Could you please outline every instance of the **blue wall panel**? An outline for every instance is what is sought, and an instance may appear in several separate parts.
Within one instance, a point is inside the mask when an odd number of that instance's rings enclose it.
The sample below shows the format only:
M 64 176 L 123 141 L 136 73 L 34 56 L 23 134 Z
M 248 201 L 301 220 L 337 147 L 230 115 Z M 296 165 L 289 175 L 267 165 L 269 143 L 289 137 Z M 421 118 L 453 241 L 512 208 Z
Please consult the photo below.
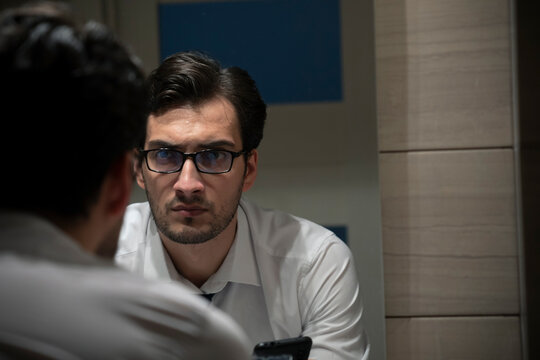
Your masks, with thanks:
M 326 228 L 335 233 L 335 235 L 348 245 L 348 229 L 346 225 L 336 225 L 334 226 L 325 226 Z
M 160 56 L 162 60 L 169 55 L 179 51 L 190 50 L 202 51 L 216 58 L 225 66 L 238 66 L 247 70 L 256 81 L 264 99 L 269 103 L 282 103 L 336 101 L 342 100 L 342 77 L 340 15 L 339 0 L 262 0 L 256 1 L 186 3 L 167 3 L 159 5 Z

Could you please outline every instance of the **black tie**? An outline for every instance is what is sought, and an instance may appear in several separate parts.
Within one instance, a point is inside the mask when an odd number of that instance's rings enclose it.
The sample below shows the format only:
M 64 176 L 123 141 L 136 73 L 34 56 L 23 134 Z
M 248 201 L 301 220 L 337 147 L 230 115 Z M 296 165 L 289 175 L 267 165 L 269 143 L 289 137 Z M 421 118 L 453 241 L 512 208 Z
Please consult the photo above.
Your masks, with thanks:
M 214 297 L 215 294 L 211 293 L 200 293 L 199 295 L 205 298 L 209 301 L 211 302 L 213 297 Z

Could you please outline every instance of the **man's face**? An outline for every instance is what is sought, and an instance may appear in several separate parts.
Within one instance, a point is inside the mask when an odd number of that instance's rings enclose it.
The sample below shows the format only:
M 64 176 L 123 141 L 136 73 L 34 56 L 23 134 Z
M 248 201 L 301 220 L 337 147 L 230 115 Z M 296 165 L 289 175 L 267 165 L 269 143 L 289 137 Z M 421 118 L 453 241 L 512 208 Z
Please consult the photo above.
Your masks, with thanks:
M 190 244 L 202 243 L 214 238 L 226 229 L 236 225 L 236 212 L 242 192 L 250 188 L 254 181 L 256 174 L 257 154 L 254 149 L 246 164 L 244 156 L 235 158 L 230 172 L 221 174 L 208 174 L 198 172 L 192 159 L 186 159 L 180 172 L 169 174 L 157 173 L 149 170 L 144 160 L 137 169 L 137 182 L 146 192 L 158 229 L 162 236 L 179 243 Z M 242 151 L 242 142 L 239 122 L 232 105 L 226 100 L 218 97 L 195 108 L 190 107 L 173 109 L 160 116 L 150 116 L 148 120 L 145 150 L 167 147 L 188 153 L 211 149 L 216 150 Z

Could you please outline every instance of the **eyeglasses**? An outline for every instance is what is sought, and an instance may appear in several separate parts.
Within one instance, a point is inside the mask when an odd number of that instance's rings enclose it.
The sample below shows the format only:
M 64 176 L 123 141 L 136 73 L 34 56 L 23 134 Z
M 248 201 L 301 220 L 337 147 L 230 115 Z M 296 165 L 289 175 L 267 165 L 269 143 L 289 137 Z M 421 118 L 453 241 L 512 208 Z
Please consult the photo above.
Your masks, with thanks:
M 191 153 L 184 153 L 177 150 L 166 148 L 158 148 L 160 149 L 140 150 L 145 158 L 148 169 L 153 172 L 169 174 L 181 171 L 185 161 L 190 157 L 193 161 L 198 171 L 202 173 L 215 174 L 227 173 L 231 170 L 234 159 L 239 156 L 245 153 L 245 151 L 237 152 L 222 150 L 207 150 Z

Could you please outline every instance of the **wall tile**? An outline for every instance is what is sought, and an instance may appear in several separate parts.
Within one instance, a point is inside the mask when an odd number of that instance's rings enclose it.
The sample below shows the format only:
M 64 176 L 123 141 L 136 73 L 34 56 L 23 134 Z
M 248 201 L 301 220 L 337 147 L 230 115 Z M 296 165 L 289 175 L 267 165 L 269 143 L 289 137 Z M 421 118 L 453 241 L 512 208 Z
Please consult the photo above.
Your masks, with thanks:
M 386 312 L 387 316 L 498 314 L 515 314 L 519 313 L 517 251 L 513 167 L 513 151 L 502 150 L 445 151 L 397 153 L 380 154 L 380 163 Z
M 420 0 L 377 0 L 375 6 L 378 117 L 380 150 L 445 149 L 507 146 L 512 144 L 510 43 L 509 6 L 507 0 L 462 0 L 442 1 Z
M 472 317 L 457 318 L 402 318 L 387 319 L 387 343 L 388 347 L 387 360 L 445 360 L 449 359 L 472 360 L 516 360 L 521 358 L 519 317 L 484 317 L 480 318 Z

